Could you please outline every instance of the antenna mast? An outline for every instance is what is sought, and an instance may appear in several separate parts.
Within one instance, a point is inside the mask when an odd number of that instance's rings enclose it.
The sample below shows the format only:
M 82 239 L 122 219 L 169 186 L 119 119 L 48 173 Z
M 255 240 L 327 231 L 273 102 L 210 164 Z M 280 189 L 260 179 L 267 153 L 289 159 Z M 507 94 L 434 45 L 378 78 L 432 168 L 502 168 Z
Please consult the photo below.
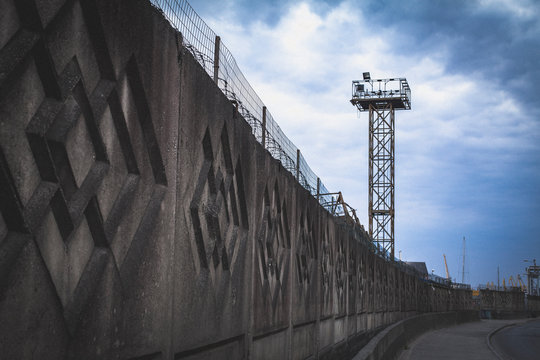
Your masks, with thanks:
M 380 79 L 371 79 L 369 72 L 364 72 L 362 80 L 356 80 L 352 82 L 352 97 L 351 102 L 360 112 L 369 111 L 369 205 L 368 209 L 369 217 L 369 234 L 375 244 L 381 247 L 384 254 L 394 261 L 394 221 L 395 209 L 394 202 L 395 198 L 394 193 L 395 126 L 395 110 L 409 110 L 411 106 L 411 90 L 405 78 Z

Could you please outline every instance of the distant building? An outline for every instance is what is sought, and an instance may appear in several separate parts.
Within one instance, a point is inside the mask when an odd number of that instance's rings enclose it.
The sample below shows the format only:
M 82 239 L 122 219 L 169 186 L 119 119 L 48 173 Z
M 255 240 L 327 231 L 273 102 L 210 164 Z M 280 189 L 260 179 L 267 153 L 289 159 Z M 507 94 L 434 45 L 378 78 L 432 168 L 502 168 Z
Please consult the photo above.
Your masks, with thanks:
M 408 265 L 413 267 L 418 271 L 423 274 L 427 276 L 428 274 L 427 267 L 425 262 L 404 262 Z

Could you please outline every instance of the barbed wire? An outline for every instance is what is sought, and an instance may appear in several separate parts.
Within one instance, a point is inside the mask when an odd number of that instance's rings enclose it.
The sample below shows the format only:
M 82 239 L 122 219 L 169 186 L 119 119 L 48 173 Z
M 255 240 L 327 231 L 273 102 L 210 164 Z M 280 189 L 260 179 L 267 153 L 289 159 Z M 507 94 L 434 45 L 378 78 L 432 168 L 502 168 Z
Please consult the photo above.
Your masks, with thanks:
M 250 125 L 253 133 L 258 142 L 263 143 L 272 156 L 281 162 L 285 169 L 292 173 L 300 184 L 314 196 L 318 196 L 317 189 L 322 195 L 329 192 L 310 167 L 303 156 L 295 145 L 284 133 L 269 111 L 264 114 L 265 105 L 242 73 L 229 49 L 225 46 L 223 42 L 219 41 L 217 75 L 217 84 L 223 92 L 237 107 L 239 112 Z M 161 10 L 166 18 L 182 35 L 185 46 L 211 77 L 215 76 L 216 42 L 216 34 L 199 16 L 186 0 L 151 0 L 152 4 Z M 321 196 L 319 200 L 323 205 L 331 201 L 330 196 Z M 265 120 L 263 125 L 263 115 Z

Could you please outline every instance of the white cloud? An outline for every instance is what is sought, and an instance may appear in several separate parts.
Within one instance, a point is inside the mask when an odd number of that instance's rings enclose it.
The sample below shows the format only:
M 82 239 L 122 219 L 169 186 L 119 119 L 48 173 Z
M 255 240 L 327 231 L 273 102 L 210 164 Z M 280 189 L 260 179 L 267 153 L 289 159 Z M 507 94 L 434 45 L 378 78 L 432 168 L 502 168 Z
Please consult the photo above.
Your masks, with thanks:
M 373 29 L 368 19 L 352 1 L 345 1 L 325 14 L 316 13 L 309 1 L 293 4 L 274 25 L 257 21 L 243 26 L 231 20 L 232 15 L 208 21 L 236 57 L 240 67 L 285 133 L 301 150 L 311 167 L 331 191 L 342 191 L 347 202 L 356 209 L 363 224 L 367 224 L 367 113 L 362 113 L 358 118 L 354 107 L 349 103 L 351 80 L 360 78 L 363 71 L 370 71 L 373 78 L 406 76 L 412 89 L 413 111 L 401 111 L 396 114 L 396 205 L 396 235 L 401 243 L 399 248 L 411 252 L 415 245 L 425 240 L 411 238 L 454 226 L 464 231 L 489 222 L 490 193 L 482 182 L 504 178 L 512 180 L 508 175 L 523 154 L 539 151 L 540 126 L 508 90 L 474 72 L 466 76 L 448 72 L 446 63 L 449 49 L 442 43 L 428 52 L 405 56 L 395 50 L 395 41 L 412 41 L 407 35 L 390 27 Z M 487 0 L 481 2 L 484 7 L 504 6 L 519 16 L 529 16 L 526 8 L 509 1 Z M 511 203 L 513 194 L 501 190 L 501 198 Z
M 486 80 L 445 73 L 444 55 L 447 50 L 442 46 L 429 54 L 407 57 L 393 51 L 391 36 L 396 35 L 392 29 L 373 32 L 368 19 L 351 2 L 345 1 L 325 15 L 317 14 L 307 1 L 292 5 L 275 26 L 256 21 L 246 27 L 234 25 L 222 18 L 209 22 L 234 54 L 247 77 L 284 131 L 303 152 L 313 167 L 319 169 L 323 180 L 340 169 L 332 164 L 345 165 L 343 161 L 351 161 L 352 166 L 346 167 L 357 172 L 356 177 L 364 186 L 367 171 L 365 167 L 367 131 L 367 113 L 357 118 L 354 108 L 349 104 L 351 79 L 360 77 L 363 71 L 368 70 L 376 77 L 407 76 L 413 92 L 413 112 L 399 112 L 396 117 L 400 150 L 412 157 L 400 166 L 402 171 L 415 174 L 420 178 L 431 173 L 425 152 L 429 150 L 430 159 L 437 157 L 448 146 L 466 146 L 479 151 L 473 156 L 483 156 L 482 152 L 531 146 L 527 135 L 535 125 L 527 122 L 522 110 L 503 89 L 493 88 L 493 84 Z M 333 186 L 345 186 L 346 181 L 334 176 Z M 345 188 L 344 192 L 365 192 L 362 188 Z M 418 164 L 423 164 L 424 169 L 418 169 Z

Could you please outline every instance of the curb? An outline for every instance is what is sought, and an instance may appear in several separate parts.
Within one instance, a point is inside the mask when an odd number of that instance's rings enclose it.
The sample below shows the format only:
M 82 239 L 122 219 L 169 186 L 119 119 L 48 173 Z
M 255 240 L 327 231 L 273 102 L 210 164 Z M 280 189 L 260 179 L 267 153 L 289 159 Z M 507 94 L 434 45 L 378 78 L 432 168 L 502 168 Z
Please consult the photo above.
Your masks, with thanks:
M 500 327 L 491 331 L 487 336 L 486 339 L 487 345 L 491 352 L 500 360 L 505 360 L 505 359 L 501 354 L 497 352 L 491 342 L 491 338 L 498 332 L 506 328 L 514 326 L 518 324 L 519 323 L 510 323 L 512 324 L 507 324 Z
M 410 343 L 425 333 L 431 331 L 454 326 L 460 324 L 472 321 L 479 321 L 478 316 L 476 311 L 452 311 L 454 312 L 434 313 L 426 313 L 407 318 L 388 326 L 371 339 L 353 358 L 353 360 L 373 360 L 392 359 L 396 358 L 401 351 L 403 346 Z
M 523 324 L 532 321 L 536 320 L 534 319 L 530 319 L 522 322 L 517 322 L 504 325 L 496 329 L 495 329 L 488 334 L 486 338 L 487 345 L 491 352 L 495 355 L 496 355 L 499 360 L 507 360 L 503 355 L 497 352 L 491 342 L 491 338 L 498 332 L 506 328 L 518 325 L 519 324 Z

